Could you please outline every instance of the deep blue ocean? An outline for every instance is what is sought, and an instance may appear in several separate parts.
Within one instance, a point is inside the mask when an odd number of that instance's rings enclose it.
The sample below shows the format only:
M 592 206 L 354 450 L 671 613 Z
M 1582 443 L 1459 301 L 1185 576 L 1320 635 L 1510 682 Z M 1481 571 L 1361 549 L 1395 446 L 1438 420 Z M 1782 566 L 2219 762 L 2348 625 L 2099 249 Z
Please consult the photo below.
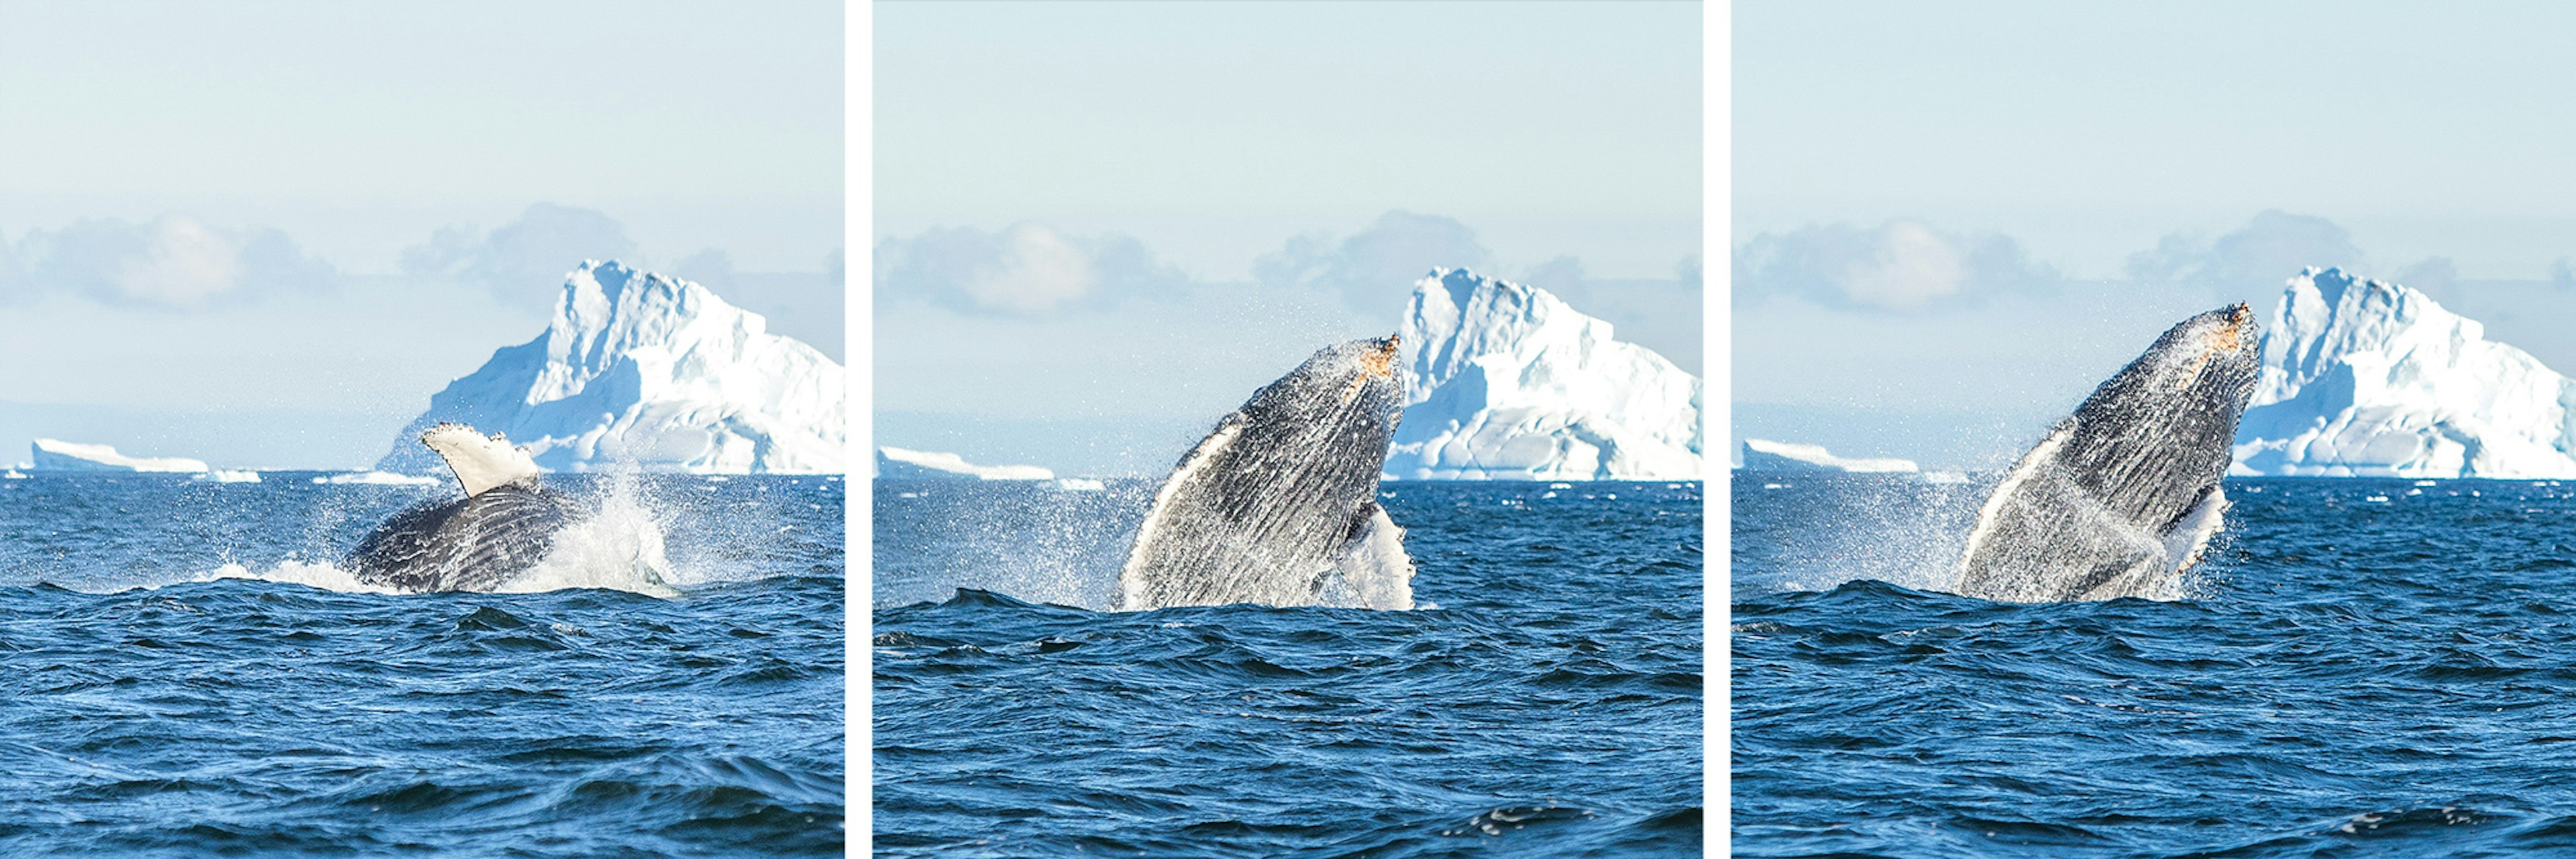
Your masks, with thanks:
M 1732 824 L 1739 856 L 2118 857 L 2502 856 L 2576 854 L 2576 617 L 2576 487 L 2548 481 L 2231 479 L 2228 527 L 2181 600 L 2005 605 L 1937 592 L 1982 498 L 1982 486 L 1867 477 L 1738 475 L 1732 490 Z
M 879 481 L 874 491 L 874 851 L 879 857 L 1156 856 L 1698 856 L 1702 835 L 1702 501 L 1700 484 L 1387 483 L 1382 499 L 1417 564 L 1414 611 L 1229 606 L 1107 613 L 1117 571 L 1157 481 L 1110 480 L 1101 491 L 1066 491 L 1044 483 Z
M 589 541 L 550 574 L 559 583 L 613 584 L 634 572 L 609 562 L 624 552 L 657 562 L 628 588 L 568 586 L 542 592 L 406 595 L 364 592 L 329 565 L 387 515 L 416 502 L 455 494 L 454 487 L 316 483 L 325 473 L 267 472 L 259 483 L 216 483 L 169 475 L 32 476 L 0 484 L 0 855 L 612 856 L 838 854 L 844 849 L 843 491 L 837 477 L 551 477 L 602 510 Z

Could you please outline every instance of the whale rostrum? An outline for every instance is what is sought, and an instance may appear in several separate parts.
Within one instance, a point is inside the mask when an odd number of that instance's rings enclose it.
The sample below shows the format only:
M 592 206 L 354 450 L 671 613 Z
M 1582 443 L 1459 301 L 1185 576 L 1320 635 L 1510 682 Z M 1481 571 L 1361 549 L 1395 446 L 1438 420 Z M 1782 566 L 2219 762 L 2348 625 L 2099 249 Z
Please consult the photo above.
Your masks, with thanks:
M 2166 331 L 2149 349 L 2105 382 L 2009 470 L 1984 503 L 1959 563 L 1956 593 L 2003 601 L 2029 602 L 2175 596 L 2182 574 L 2196 563 L 2228 506 L 2220 484 L 2230 464 L 2236 428 L 2254 390 L 2261 361 L 2258 331 L 2248 307 L 2242 303 L 2192 316 Z
M 1395 337 L 1346 342 L 1320 350 L 1290 373 L 1255 392 L 1180 460 L 1157 493 L 1120 575 L 1119 608 L 1126 610 L 1239 603 L 1291 606 L 1325 603 L 1331 586 L 1340 602 L 1375 608 L 1410 609 L 1412 565 L 1401 549 L 1402 532 L 1376 503 L 1380 473 L 1405 400 Z
M 362 583 L 404 591 L 490 591 L 513 580 L 540 561 L 552 547 L 555 533 L 579 512 L 569 497 L 544 485 L 541 472 L 526 451 L 512 445 L 499 435 L 486 436 L 462 424 L 441 423 L 422 433 L 421 442 L 444 458 L 466 494 L 463 498 L 420 505 L 393 515 L 349 552 L 341 566 Z

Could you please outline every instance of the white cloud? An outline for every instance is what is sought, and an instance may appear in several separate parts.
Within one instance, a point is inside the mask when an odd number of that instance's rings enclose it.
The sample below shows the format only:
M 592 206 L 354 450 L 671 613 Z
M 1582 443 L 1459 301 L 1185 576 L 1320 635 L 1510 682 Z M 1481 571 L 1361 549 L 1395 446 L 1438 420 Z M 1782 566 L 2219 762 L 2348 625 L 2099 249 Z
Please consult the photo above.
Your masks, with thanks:
M 586 259 L 619 260 L 632 265 L 645 265 L 637 246 L 627 236 L 621 223 L 601 212 L 541 202 L 532 205 L 517 218 L 485 234 L 465 225 L 439 228 L 427 242 L 404 249 L 399 265 L 408 274 L 453 277 L 484 285 L 496 295 L 519 304 L 543 304 L 556 299 L 565 275 Z
M 1808 226 L 1783 234 L 1760 234 L 1738 249 L 1733 262 L 1734 290 L 1738 301 L 1757 301 L 1774 296 L 1796 296 L 1830 307 L 1909 312 L 1973 301 L 1992 293 L 2049 288 L 2062 279 L 2054 269 L 2033 261 L 2014 239 L 1998 234 L 1955 235 L 1912 220 L 1894 220 L 1871 229 L 1842 224 Z M 1696 269 L 1694 259 L 1685 268 Z
M 1106 308 L 1130 297 L 1169 298 L 1188 288 L 1189 278 L 1178 269 L 1158 261 L 1137 239 L 1121 234 L 1073 235 L 1036 222 L 1021 222 L 996 233 L 968 227 L 934 229 L 910 238 L 885 238 L 878 243 L 874 261 L 876 293 L 880 300 L 921 299 L 972 314 L 1035 317 L 1073 310 Z
M 1400 314 L 1415 282 L 1436 267 L 1490 268 L 1492 258 L 1469 228 L 1452 218 L 1390 210 L 1364 230 L 1336 241 L 1321 233 L 1293 237 L 1281 251 L 1259 257 L 1254 266 L 1255 278 L 1266 284 L 1324 289 L 1339 292 L 1349 306 L 1364 313 L 1389 317 Z
M 2358 267 L 2364 254 L 2352 243 L 2348 231 L 2324 218 L 2268 210 L 2255 215 L 2245 226 L 2209 241 L 2184 232 L 2166 235 L 2155 248 L 2131 255 L 2126 264 L 2127 275 L 2141 283 L 2174 283 L 2212 286 L 2224 291 L 2272 292 L 2307 266 Z
M 271 228 L 221 228 L 181 215 L 164 215 L 141 225 L 117 219 L 83 220 L 57 230 L 35 230 L 0 257 L 0 293 L 30 297 L 56 292 L 75 292 L 110 305 L 167 309 L 189 309 L 248 300 L 270 293 L 327 289 L 337 284 L 340 275 L 330 264 L 307 255 L 284 232 Z
M 2433 256 L 2401 270 L 2396 274 L 2396 282 L 2439 295 L 2444 294 L 2459 281 L 2459 276 L 2454 262 L 2449 257 Z

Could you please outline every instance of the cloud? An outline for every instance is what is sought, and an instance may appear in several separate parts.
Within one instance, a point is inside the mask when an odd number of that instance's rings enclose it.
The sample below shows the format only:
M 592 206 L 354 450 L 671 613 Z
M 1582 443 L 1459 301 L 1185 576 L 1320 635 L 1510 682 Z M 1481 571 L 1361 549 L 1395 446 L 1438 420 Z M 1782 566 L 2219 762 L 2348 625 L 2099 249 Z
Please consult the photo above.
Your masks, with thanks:
M 2362 252 L 2352 244 L 2349 232 L 2325 218 L 2268 210 L 2255 215 L 2245 226 L 2209 241 L 2182 232 L 2165 236 L 2155 248 L 2132 255 L 2124 266 L 2129 277 L 2143 283 L 2171 283 L 2212 286 L 2223 290 L 2274 289 L 2309 265 L 2355 268 L 2362 262 Z
M 2455 285 L 2458 280 L 2458 273 L 2452 259 L 2435 255 L 2399 271 L 2396 276 L 2396 283 L 2439 294 Z
M 1579 259 L 1569 255 L 1561 255 L 1532 269 L 1519 279 L 1523 283 L 1541 288 L 1578 307 L 1590 306 L 1591 291 L 1586 273 Z
M 1188 288 L 1191 279 L 1175 267 L 1159 262 L 1141 242 L 1124 234 L 1073 235 L 1033 222 L 1022 222 L 995 233 L 969 227 L 933 229 L 911 238 L 885 238 L 878 243 L 873 264 L 876 293 L 880 300 L 922 299 L 969 314 L 1034 317 L 1076 310 L 1099 310 L 1133 297 L 1169 298 Z
M 1491 256 L 1468 227 L 1451 218 L 1390 210 L 1362 231 L 1336 241 L 1321 233 L 1293 237 L 1282 250 L 1256 259 L 1254 270 L 1256 279 L 1268 285 L 1313 288 L 1338 292 L 1354 310 L 1391 315 L 1400 313 L 1415 283 L 1434 268 L 1453 267 L 1490 268 Z
M 698 283 L 720 292 L 734 285 L 736 281 L 736 269 L 728 253 L 722 250 L 710 248 L 672 263 L 671 273 L 680 278 Z
M 2052 267 L 2033 262 L 2015 240 L 1997 233 L 1966 235 L 1948 233 L 1911 220 L 1895 220 L 1871 229 L 1842 224 L 1808 226 L 1783 234 L 1760 234 L 1737 249 L 1733 263 L 1734 291 L 1738 301 L 1755 301 L 1774 296 L 1796 296 L 1830 307 L 1908 312 L 1976 301 L 1996 293 L 2047 289 L 2063 279 Z
M 287 234 L 273 228 L 220 228 L 180 215 L 165 215 L 140 224 L 117 219 L 83 220 L 57 230 L 35 230 L 0 256 L 0 294 L 29 298 L 56 292 L 75 292 L 109 305 L 177 310 L 243 302 L 274 293 L 331 289 L 339 283 L 339 273 L 331 264 L 307 255 Z
M 618 260 L 641 265 L 638 247 L 627 236 L 622 224 L 602 212 L 539 202 L 499 228 L 479 234 L 471 227 L 451 226 L 438 229 L 427 242 L 402 250 L 399 267 L 408 274 L 453 277 L 484 285 L 500 297 L 520 303 L 538 304 L 553 301 L 566 274 L 588 259 Z

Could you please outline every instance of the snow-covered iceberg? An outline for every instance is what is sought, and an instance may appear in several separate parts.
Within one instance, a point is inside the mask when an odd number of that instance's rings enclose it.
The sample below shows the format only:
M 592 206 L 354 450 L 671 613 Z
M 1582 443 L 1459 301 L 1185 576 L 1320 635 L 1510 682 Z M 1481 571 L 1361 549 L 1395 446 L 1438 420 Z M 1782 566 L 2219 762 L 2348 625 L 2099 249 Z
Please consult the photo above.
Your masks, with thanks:
M 499 349 L 483 367 L 434 395 L 429 409 L 396 436 L 391 452 L 376 464 L 378 470 L 415 474 L 434 473 L 443 466 L 417 439 L 421 432 L 441 421 L 460 422 L 526 447 L 540 467 L 558 471 L 626 469 L 703 473 L 837 473 L 843 471 L 845 369 L 805 343 L 767 332 L 765 318 L 732 306 L 698 283 L 591 260 L 570 273 L 547 331 L 526 344 Z
M 65 471 L 201 473 L 210 471 L 208 464 L 200 460 L 185 458 L 155 458 L 127 456 L 119 453 L 110 445 L 74 443 L 45 438 L 33 440 L 31 470 Z
M 1920 471 L 1919 465 L 1913 461 L 1899 458 L 1846 458 L 1833 455 L 1824 446 L 1746 438 L 1742 444 L 1742 470 L 1758 472 L 1915 473 Z
M 981 466 L 970 464 L 957 454 L 940 452 L 928 452 L 881 446 L 876 452 L 876 477 L 891 479 L 1053 480 L 1055 476 L 1048 468 L 1026 465 Z
M 1398 334 L 1406 354 L 1407 405 L 1384 471 L 1393 479 L 1692 480 L 1702 479 L 1701 381 L 1649 349 L 1613 339 L 1612 324 L 1580 313 L 1543 289 L 1475 275 L 1466 269 L 1440 269 L 1418 282 Z
M 2263 338 L 2264 363 L 2254 397 L 2238 428 L 2233 473 L 2259 475 L 2544 479 L 2576 477 L 2576 384 L 2518 348 L 2485 339 L 2483 325 L 2444 309 L 2423 293 L 2397 284 L 2354 277 L 2337 269 L 2310 268 L 2290 280 Z

